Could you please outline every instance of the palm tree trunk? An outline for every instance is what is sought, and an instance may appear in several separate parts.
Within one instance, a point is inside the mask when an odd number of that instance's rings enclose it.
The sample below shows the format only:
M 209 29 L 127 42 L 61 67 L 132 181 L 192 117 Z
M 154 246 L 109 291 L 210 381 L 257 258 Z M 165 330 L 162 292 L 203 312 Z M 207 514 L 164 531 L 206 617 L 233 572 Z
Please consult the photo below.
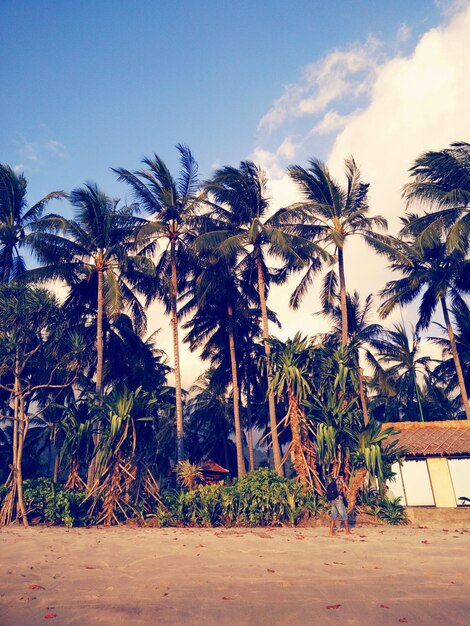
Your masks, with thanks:
M 171 315 L 173 338 L 174 359 L 175 373 L 175 388 L 176 410 L 176 427 L 177 449 L 177 461 L 184 460 L 184 445 L 182 397 L 181 374 L 180 365 L 178 329 L 177 308 L 177 279 L 176 256 L 175 244 L 172 240 L 171 245 Z
M 29 525 L 26 513 L 23 496 L 22 459 L 25 439 L 27 430 L 26 417 L 24 409 L 24 399 L 20 394 L 20 423 L 17 458 L 17 464 L 15 470 L 15 477 L 17 493 L 17 501 L 18 509 L 22 519 L 23 525 L 28 528 Z
M 358 376 L 359 392 L 364 423 L 365 426 L 367 426 L 369 422 L 369 416 L 368 412 L 367 401 L 365 392 L 363 371 L 360 365 L 359 361 L 359 357 L 357 355 L 356 364 L 357 374 Z
M 9 247 L 4 247 L 4 259 L 5 259 L 2 278 L 2 284 L 9 285 L 12 264 L 13 250 Z
M 467 419 L 470 419 L 470 408 L 469 401 L 460 360 L 458 353 L 454 334 L 448 311 L 446 302 L 444 297 L 442 297 L 441 302 L 444 318 L 448 334 L 457 375 L 460 389 L 462 403 L 464 407 Z
M 103 267 L 101 258 L 97 258 L 95 262 L 95 266 L 97 270 L 97 278 L 98 282 L 97 291 L 97 316 L 96 339 L 97 358 L 96 377 L 95 390 L 98 397 L 98 404 L 101 404 L 103 373 L 104 348 L 103 345 L 103 317 L 104 307 L 103 284 Z M 96 457 L 94 456 L 91 460 L 88 467 L 87 478 L 87 488 L 90 493 L 95 483 L 96 475 Z M 99 442 L 100 423 L 98 420 L 97 431 L 93 436 L 95 451 Z
M 342 319 L 341 330 L 341 341 L 343 347 L 348 344 L 348 326 L 347 303 L 347 294 L 345 276 L 343 250 L 342 248 L 338 248 L 338 263 L 340 287 L 341 321 Z
M 103 310 L 104 306 L 103 291 L 103 270 L 99 268 L 97 273 L 98 277 L 97 309 L 97 332 L 96 336 L 97 352 L 96 388 L 96 393 L 101 397 L 102 391 L 103 367 Z
M 253 436 L 252 416 L 251 407 L 251 384 L 249 380 L 247 382 L 248 387 L 247 390 L 247 433 L 248 445 L 249 467 L 250 472 L 254 471 L 255 467 L 254 457 Z
M 229 332 L 229 343 L 231 366 L 233 397 L 233 405 L 235 432 L 237 459 L 237 469 L 239 478 L 246 474 L 245 462 L 243 452 L 242 432 L 241 428 L 239 400 L 240 396 L 239 389 L 235 345 L 233 325 L 233 310 L 231 305 L 229 303 L 227 310 L 228 310 Z
M 265 294 L 265 287 L 263 271 L 259 250 L 258 249 L 256 259 L 257 263 L 258 283 L 258 287 L 262 319 L 263 335 L 265 352 L 268 357 L 271 351 L 269 343 L 265 340 L 269 338 L 269 333 L 266 301 Z M 283 477 L 283 471 L 277 431 L 277 425 L 275 403 L 274 395 L 271 391 L 269 395 L 269 414 L 273 453 L 274 467 L 279 475 Z M 267 376 L 268 388 L 270 388 L 272 379 L 271 368 L 268 362 L 267 369 Z

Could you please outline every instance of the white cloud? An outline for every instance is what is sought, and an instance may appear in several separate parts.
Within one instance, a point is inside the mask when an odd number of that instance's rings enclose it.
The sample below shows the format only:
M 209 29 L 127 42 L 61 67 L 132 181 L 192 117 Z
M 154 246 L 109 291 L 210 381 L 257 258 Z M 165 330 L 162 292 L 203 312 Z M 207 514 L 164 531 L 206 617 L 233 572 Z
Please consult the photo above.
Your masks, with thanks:
M 283 95 L 276 101 L 271 109 L 260 121 L 258 129 L 270 132 L 277 128 L 287 121 L 324 111 L 331 103 L 339 98 L 357 98 L 366 92 L 374 74 L 381 45 L 377 39 L 371 36 L 364 44 L 357 44 L 346 50 L 334 50 L 323 59 L 308 66 L 303 70 L 300 81 L 286 86 Z
M 318 134 L 322 135 L 337 132 L 342 129 L 346 125 L 349 118 L 348 116 L 338 114 L 335 110 L 331 110 L 326 113 L 318 123 L 312 129 L 310 134 Z
M 344 183 L 344 158 L 352 154 L 361 168 L 364 180 L 370 183 L 370 200 L 371 214 L 383 215 L 388 219 L 391 233 L 396 234 L 399 227 L 399 217 L 405 213 L 400 191 L 408 178 L 408 170 L 416 158 L 426 150 L 443 148 L 458 140 L 470 141 L 470 117 L 467 112 L 470 99 L 470 73 L 467 65 L 470 54 L 470 7 L 467 0 L 465 8 L 455 15 L 456 4 L 452 3 L 453 16 L 440 27 L 431 29 L 421 37 L 412 53 L 406 57 L 399 55 L 380 64 L 363 59 L 358 51 L 355 63 L 346 61 L 347 52 L 342 56 L 340 81 L 333 71 L 337 51 L 320 62 L 311 65 L 299 84 L 287 86 L 283 95 L 260 122 L 262 128 L 285 130 L 285 138 L 279 145 L 297 146 L 298 154 L 288 154 L 291 161 L 304 159 L 313 138 L 329 132 L 336 132 L 327 162 L 334 176 Z M 363 241 L 352 241 L 346 246 L 347 278 L 349 290 L 358 289 L 363 295 L 378 291 L 391 276 L 384 261 L 366 248 Z M 317 332 L 323 324 L 320 318 L 313 318 L 311 314 L 319 309 L 317 285 L 308 296 L 299 313 L 288 311 L 287 302 L 291 287 L 273 290 L 270 299 L 271 306 L 277 311 L 284 325 L 283 336 L 292 335 L 299 327 L 306 332 Z M 271 177 L 273 207 L 285 206 L 297 200 L 295 189 L 285 173 L 281 163 L 284 150 L 259 148 L 253 154 L 263 154 L 263 163 Z M 294 116 L 305 115 L 309 107 L 304 104 L 311 96 L 310 117 L 315 119 L 315 111 L 323 107 L 322 117 L 296 137 L 295 145 L 291 139 L 289 120 Z M 341 94 L 341 82 L 351 105 L 348 115 L 339 114 L 332 94 Z M 368 89 L 368 101 L 358 107 L 354 98 L 354 90 Z M 416 322 L 415 310 L 404 311 L 407 322 Z M 356 80 L 355 73 L 358 67 L 367 69 L 361 80 Z M 399 311 L 385 323 L 389 324 L 399 320 Z M 401 38 L 408 34 L 402 27 Z M 308 156 L 317 156 L 313 150 Z
M 411 29 L 406 23 L 402 23 L 397 31 L 396 40 L 398 44 L 402 44 L 408 42 L 411 36 Z
M 56 156 L 61 159 L 67 158 L 67 151 L 65 145 L 61 142 L 53 139 L 49 139 L 45 144 L 45 147 L 50 151 Z
M 35 139 L 32 141 L 27 139 L 22 135 L 20 135 L 16 142 L 18 153 L 24 163 L 22 166 L 24 170 L 30 167 L 41 165 L 51 157 L 56 158 L 65 159 L 69 156 L 65 145 L 61 142 L 48 136 Z M 49 135 L 49 131 L 44 125 L 40 125 L 41 134 Z

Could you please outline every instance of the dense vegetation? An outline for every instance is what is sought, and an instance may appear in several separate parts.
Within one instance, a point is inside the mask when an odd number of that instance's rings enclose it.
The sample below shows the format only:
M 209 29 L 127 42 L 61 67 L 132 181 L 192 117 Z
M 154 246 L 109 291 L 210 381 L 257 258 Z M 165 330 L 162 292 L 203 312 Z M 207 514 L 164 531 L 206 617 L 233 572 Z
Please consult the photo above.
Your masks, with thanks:
M 389 235 L 384 217 L 369 215 L 368 189 L 353 158 L 346 160 L 346 186 L 335 181 L 324 164 L 313 158 L 306 168 L 292 165 L 287 172 L 303 194 L 303 201 L 273 213 L 268 204 L 265 173 L 252 162 L 218 169 L 209 181 L 198 181 L 196 161 L 187 146 L 178 145 L 181 167 L 176 179 L 159 156 L 143 160 L 142 170 L 114 169 L 119 179 L 132 194 L 134 203 L 123 207 L 91 182 L 68 193 L 54 191 L 29 208 L 25 177 L 0 164 L 0 484 L 0 524 L 35 519 L 63 524 L 118 523 L 131 518 L 200 525 L 290 523 L 321 510 L 328 476 L 343 469 L 349 481 L 348 509 L 374 507 L 366 495 L 372 484 L 382 493 L 393 462 L 403 457 L 387 421 L 470 418 L 467 390 L 469 369 L 468 253 L 470 213 L 470 144 L 458 142 L 439 152 L 428 152 L 417 158 L 403 192 L 405 208 L 400 234 Z M 374 296 L 362 301 L 347 283 L 346 242 L 360 236 L 375 252 L 389 258 L 391 277 L 376 298 L 377 311 L 383 320 L 395 307 L 418 301 L 418 317 L 410 337 L 404 323 L 387 328 L 373 320 Z M 277 340 L 268 326 L 279 323 L 269 289 L 295 275 L 299 277 L 290 304 L 297 309 L 312 284 L 322 281 L 320 311 L 331 323 L 330 333 Z M 148 337 L 146 311 L 158 299 L 172 321 L 175 386 L 167 384 L 171 369 L 154 333 Z M 198 348 L 209 367 L 190 391 L 181 388 L 180 333 L 193 351 Z M 210 457 L 239 477 L 232 485 L 200 485 L 199 462 Z M 443 349 L 439 361 L 422 354 L 421 335 L 434 322 L 439 308 L 439 336 L 430 339 Z M 385 500 L 374 512 L 381 518 L 402 520 L 398 504 Z M 69 200 L 74 215 L 46 214 L 47 203 Z M 67 289 L 61 302 L 51 289 L 55 282 Z M 275 470 L 254 470 L 265 447 L 268 455 L 260 461 Z M 33 260 L 28 268 L 21 252 L 26 251 Z M 254 449 L 253 438 L 261 433 L 261 445 Z M 176 477 L 185 488 L 174 491 Z

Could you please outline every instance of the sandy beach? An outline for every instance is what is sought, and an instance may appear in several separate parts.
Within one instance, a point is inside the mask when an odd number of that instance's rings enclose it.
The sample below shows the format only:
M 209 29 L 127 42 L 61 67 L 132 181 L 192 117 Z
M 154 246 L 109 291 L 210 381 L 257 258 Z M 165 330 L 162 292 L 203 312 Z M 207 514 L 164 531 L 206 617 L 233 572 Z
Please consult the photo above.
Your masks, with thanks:
M 0 625 L 5 626 L 35 626 L 49 621 L 57 625 L 186 625 L 190 626 L 241 625 L 353 624 L 466 625 L 470 622 L 470 529 L 374 526 L 354 528 L 354 536 L 327 537 L 327 528 L 198 529 L 110 528 L 74 529 L 38 527 L 27 529 L 12 527 L 0 531 Z

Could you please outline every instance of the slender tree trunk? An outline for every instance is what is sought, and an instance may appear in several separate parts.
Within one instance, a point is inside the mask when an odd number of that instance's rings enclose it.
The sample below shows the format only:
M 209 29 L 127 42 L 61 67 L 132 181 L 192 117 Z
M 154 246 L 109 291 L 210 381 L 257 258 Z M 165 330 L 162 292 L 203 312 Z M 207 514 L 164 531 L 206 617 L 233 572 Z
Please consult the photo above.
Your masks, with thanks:
M 27 518 L 23 495 L 22 457 L 23 455 L 24 443 L 27 431 L 27 425 L 24 407 L 24 398 L 20 394 L 20 423 L 18 443 L 17 462 L 15 470 L 15 476 L 17 492 L 17 506 L 22 519 L 23 524 L 26 528 L 29 526 Z
M 103 289 L 103 269 L 99 267 L 97 272 L 98 280 L 97 307 L 97 328 L 96 333 L 97 355 L 96 386 L 96 393 L 101 396 L 102 392 L 103 366 L 103 310 L 104 306 Z
M 98 282 L 97 291 L 97 313 L 96 336 L 97 361 L 96 374 L 95 390 L 98 397 L 98 404 L 101 404 L 102 390 L 104 353 L 103 338 L 103 317 L 104 307 L 103 284 L 103 269 L 102 258 L 97 258 L 95 264 Z M 87 487 L 89 492 L 93 489 L 96 477 L 96 456 L 93 456 L 88 467 L 87 476 Z M 100 423 L 98 420 L 98 432 L 94 433 L 93 438 L 95 453 L 99 442 Z
M 251 384 L 248 379 L 247 386 L 248 384 L 247 393 L 247 435 L 248 445 L 249 467 L 250 472 L 254 471 L 255 467 L 254 457 L 253 436 L 252 416 L 251 405 Z
M 297 399 L 290 388 L 288 390 L 289 414 L 289 420 L 292 436 L 293 465 L 301 484 L 305 486 L 309 484 L 307 469 L 303 452 L 300 428 L 299 411 Z
M 19 391 L 18 354 L 18 350 L 16 351 L 15 368 L 14 398 L 14 421 L 13 426 L 12 449 L 12 459 L 13 467 L 16 467 L 17 460 L 18 442 L 19 420 Z
M 177 448 L 177 460 L 180 461 L 184 459 L 184 445 L 182 395 L 180 363 L 178 330 L 177 307 L 177 279 L 176 256 L 175 244 L 172 240 L 171 245 L 171 315 L 173 338 L 174 359 L 175 369 L 175 386 L 176 408 L 176 426 Z
M 457 375 L 460 389 L 462 403 L 464 407 L 467 419 L 470 419 L 470 408 L 469 401 L 464 379 L 460 360 L 457 349 L 454 332 L 452 326 L 449 315 L 446 302 L 444 297 L 442 297 L 441 302 L 444 318 L 448 334 Z
M 10 278 L 12 263 L 13 250 L 9 247 L 5 247 L 4 252 L 4 257 L 5 261 L 3 270 L 2 281 L 3 285 L 8 285 L 10 281 Z
M 265 340 L 269 338 L 269 333 L 266 301 L 265 294 L 265 287 L 263 271 L 259 249 L 257 256 L 258 287 L 262 319 L 263 335 L 265 352 L 268 357 L 271 351 L 269 343 Z M 273 457 L 275 469 L 279 475 L 283 476 L 283 472 L 278 436 L 275 403 L 274 395 L 271 391 L 269 395 L 269 414 L 271 435 L 272 439 Z M 272 379 L 271 368 L 268 362 L 267 367 L 267 376 L 268 388 L 270 388 Z
M 341 321 L 342 319 L 341 330 L 341 341 L 343 347 L 348 344 L 348 326 L 347 303 L 347 294 L 345 276 L 343 250 L 342 248 L 338 248 L 338 263 L 340 287 Z
M 54 468 L 53 469 L 53 482 L 58 482 L 59 472 L 60 468 L 59 463 L 59 454 L 57 449 L 55 448 Z
M 240 399 L 235 346 L 234 334 L 233 311 L 232 307 L 229 303 L 227 310 L 228 310 L 229 332 L 229 343 L 231 366 L 233 397 L 233 405 L 235 432 L 237 459 L 237 469 L 239 478 L 246 474 L 245 462 L 243 452 L 242 432 L 240 418 L 239 397 Z
M 359 363 L 359 359 L 358 355 L 356 361 L 356 366 L 358 378 L 359 390 L 362 411 L 363 415 L 364 425 L 367 426 L 369 422 L 369 417 L 367 404 L 367 400 L 365 392 L 364 380 L 363 371 Z

